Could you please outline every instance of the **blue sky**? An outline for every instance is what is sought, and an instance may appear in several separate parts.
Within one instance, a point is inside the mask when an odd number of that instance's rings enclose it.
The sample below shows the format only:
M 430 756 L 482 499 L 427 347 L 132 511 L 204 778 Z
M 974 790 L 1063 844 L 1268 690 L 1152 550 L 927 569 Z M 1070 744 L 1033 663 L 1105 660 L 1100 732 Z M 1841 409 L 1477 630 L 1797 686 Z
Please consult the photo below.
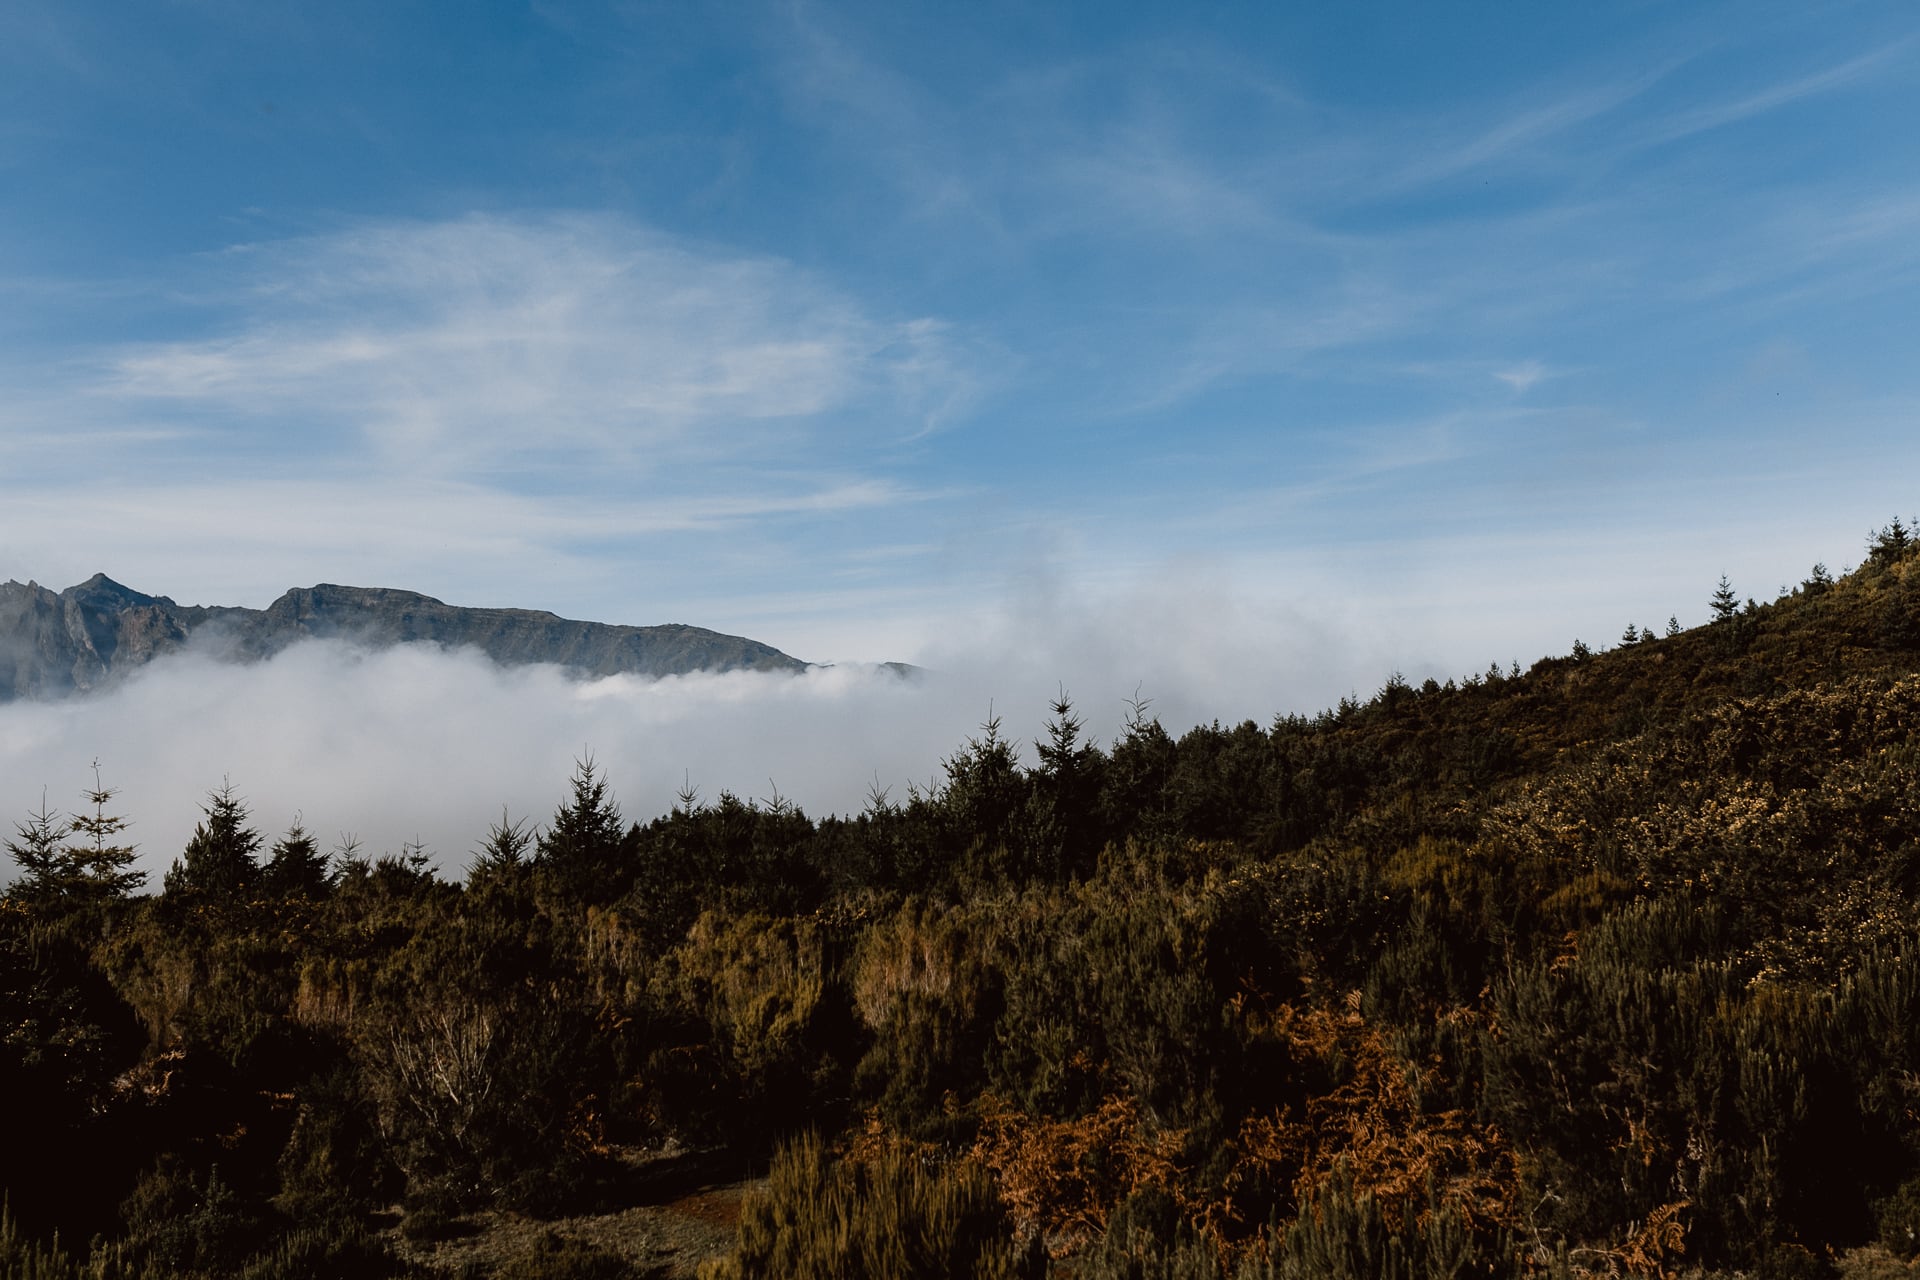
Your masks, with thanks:
M 1213 626 L 1241 637 L 1193 714 L 1261 717 L 1375 689 L 1390 670 L 1448 675 L 1616 638 L 1625 623 L 1699 622 L 1719 574 L 1764 598 L 1820 560 L 1854 563 L 1869 528 L 1915 508 L 1920 459 L 1920 20 L 1906 4 L 1069 5 L 48 3 L 10 0 L 0 23 L 0 574 L 65 586 L 97 570 L 186 602 L 264 604 L 287 586 L 344 580 L 620 622 L 686 621 L 754 635 L 808 658 L 943 661 L 1049 632 L 1066 648 L 1130 633 L 1106 675 L 1151 684 Z

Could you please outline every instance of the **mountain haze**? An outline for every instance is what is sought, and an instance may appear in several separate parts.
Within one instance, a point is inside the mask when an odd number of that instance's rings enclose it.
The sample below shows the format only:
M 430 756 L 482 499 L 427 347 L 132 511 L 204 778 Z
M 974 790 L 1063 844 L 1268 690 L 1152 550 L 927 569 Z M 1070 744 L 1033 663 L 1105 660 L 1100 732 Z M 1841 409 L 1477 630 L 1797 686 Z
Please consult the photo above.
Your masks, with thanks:
M 629 674 L 657 677 L 701 671 L 802 671 L 809 665 L 761 642 L 686 625 L 625 626 L 565 619 L 545 611 L 451 606 L 431 597 L 406 590 L 322 584 L 289 590 L 262 611 L 240 607 L 181 605 L 165 596 L 150 596 L 99 574 L 60 593 L 32 582 L 0 584 L 0 701 L 58 696 L 101 688 L 157 657 L 192 646 L 238 662 L 266 658 L 305 638 L 342 638 L 377 648 L 419 641 L 476 649 L 502 665 L 554 663 L 587 677 Z

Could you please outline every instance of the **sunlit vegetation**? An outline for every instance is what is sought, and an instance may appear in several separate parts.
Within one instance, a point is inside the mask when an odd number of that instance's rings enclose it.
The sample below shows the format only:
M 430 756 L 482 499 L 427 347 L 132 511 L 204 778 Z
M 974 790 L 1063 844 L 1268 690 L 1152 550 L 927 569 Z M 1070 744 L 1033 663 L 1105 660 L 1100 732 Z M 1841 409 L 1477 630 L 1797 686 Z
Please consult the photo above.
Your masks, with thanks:
M 623 1203 L 623 1153 L 672 1144 L 765 1176 L 748 1197 L 732 1252 L 705 1260 L 705 1276 L 1214 1278 L 1664 1275 L 1687 1269 L 1783 1276 L 1908 1275 L 1920 1238 L 1920 549 L 1898 521 L 1874 534 L 1865 565 L 1756 603 L 1720 583 L 1703 627 L 1628 628 L 1617 647 L 1415 686 L 1401 679 L 1319 715 L 1168 732 L 1141 703 L 1115 743 L 1089 743 L 1064 693 L 1032 754 L 990 722 L 948 760 L 940 784 L 830 819 L 724 794 L 634 824 L 621 816 L 601 765 L 583 759 L 557 811 L 537 825 L 502 814 L 461 884 L 440 879 L 417 849 L 374 857 L 256 831 L 242 796 L 222 785 L 155 895 L 143 896 L 107 786 L 88 779 L 77 814 L 23 814 L 7 844 L 18 872 L 0 906 L 0 1093 L 12 1110 L 1 1158 L 0 1276 L 64 1277 L 419 1275 L 399 1243 L 453 1232 L 477 1211 L 585 1215 Z M 643 1276 L 645 1261 L 560 1245 L 534 1268 L 551 1275 Z

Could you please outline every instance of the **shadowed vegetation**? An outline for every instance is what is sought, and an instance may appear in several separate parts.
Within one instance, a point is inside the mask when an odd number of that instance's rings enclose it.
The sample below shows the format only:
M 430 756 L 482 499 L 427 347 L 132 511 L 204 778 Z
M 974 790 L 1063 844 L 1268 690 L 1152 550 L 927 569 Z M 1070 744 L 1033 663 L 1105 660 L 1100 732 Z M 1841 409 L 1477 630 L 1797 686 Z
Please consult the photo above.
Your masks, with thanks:
M 1673 1273 L 1685 1268 L 1767 1275 L 1906 1274 L 1920 1239 L 1920 549 L 1899 521 L 1873 534 L 1864 566 L 1839 578 L 1817 565 L 1799 587 L 1764 605 L 1716 590 L 1711 622 L 1444 683 L 1400 681 L 1323 713 L 1168 733 L 1140 704 L 1115 743 L 1089 743 L 1065 694 L 1031 754 L 989 722 L 947 760 L 941 784 L 837 818 L 724 794 L 629 823 L 600 765 L 582 761 L 557 812 L 538 825 L 503 813 L 461 885 L 440 880 L 422 854 L 324 856 L 298 827 L 270 844 L 225 784 L 155 896 L 140 896 L 107 787 L 93 778 L 74 816 L 41 806 L 5 842 L 20 871 L 0 905 L 0 1089 L 16 1112 L 1 1158 L 0 1275 L 170 1277 L 420 1274 L 401 1243 L 459 1236 L 479 1213 L 609 1214 L 654 1196 L 626 1157 L 638 1149 L 693 1152 L 730 1170 L 768 1172 L 706 1276 L 1407 1277 Z M 523 1264 L 532 1274 L 646 1276 L 655 1262 L 561 1241 Z

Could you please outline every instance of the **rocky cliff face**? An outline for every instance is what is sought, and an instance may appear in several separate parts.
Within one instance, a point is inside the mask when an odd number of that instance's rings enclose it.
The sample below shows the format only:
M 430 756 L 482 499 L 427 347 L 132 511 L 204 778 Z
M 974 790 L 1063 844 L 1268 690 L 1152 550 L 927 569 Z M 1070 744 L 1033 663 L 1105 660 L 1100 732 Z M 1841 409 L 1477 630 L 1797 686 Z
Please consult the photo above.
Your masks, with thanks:
M 531 610 L 459 608 L 411 591 L 326 585 L 288 591 L 265 610 L 178 605 L 167 597 L 147 596 L 97 574 L 88 581 L 58 593 L 31 582 L 0 584 L 0 699 L 50 697 L 102 687 L 156 657 L 191 644 L 239 661 L 265 658 L 306 637 L 340 638 L 379 648 L 412 641 L 474 647 L 501 664 L 557 663 L 587 677 L 627 673 L 656 677 L 698 671 L 801 671 L 808 665 L 760 642 L 679 624 L 637 627 L 574 621 Z

